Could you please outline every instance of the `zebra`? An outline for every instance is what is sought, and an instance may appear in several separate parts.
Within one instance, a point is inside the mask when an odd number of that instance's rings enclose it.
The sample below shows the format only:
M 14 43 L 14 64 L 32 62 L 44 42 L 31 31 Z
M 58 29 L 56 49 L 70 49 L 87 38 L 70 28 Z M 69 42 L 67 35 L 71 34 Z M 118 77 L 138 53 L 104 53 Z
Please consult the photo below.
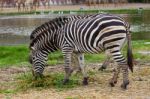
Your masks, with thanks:
M 63 26 L 61 25 L 63 25 L 69 21 L 76 20 L 74 19 L 79 19 L 83 17 L 82 15 L 77 15 L 73 16 L 68 16 L 70 17 L 66 16 L 55 18 L 39 26 L 34 30 L 32 32 L 30 36 L 30 43 L 34 41 L 33 40 L 37 38 L 37 37 L 43 33 L 47 33 L 49 31 L 53 31 L 54 32 L 58 30 L 56 29 L 60 29 L 59 28 Z M 32 61 L 30 56 L 32 55 L 29 55 L 29 61 L 32 65 Z M 32 70 L 32 72 L 34 76 L 34 72 Z M 42 77 L 43 77 L 43 75 L 39 75 Z M 47 65 L 46 63 L 45 65 Z M 80 68 L 79 69 L 80 71 Z
M 65 81 L 65 84 L 68 80 L 70 75 L 70 69 L 69 67 L 71 63 L 71 61 L 70 54 L 74 52 L 79 54 L 81 62 L 80 65 L 82 65 L 81 68 L 83 69 L 83 74 L 84 78 L 83 83 L 84 81 L 87 85 L 87 73 L 85 73 L 84 68 L 82 68 L 84 63 L 83 57 L 83 53 L 99 53 L 103 51 L 105 51 L 111 55 L 113 57 L 114 61 L 118 63 L 117 71 L 115 72 L 113 77 L 111 81 L 110 80 L 110 85 L 113 86 L 117 81 L 118 75 L 120 71 L 120 68 L 122 68 L 123 72 L 123 84 L 120 86 L 125 89 L 126 89 L 128 84 L 129 84 L 128 75 L 128 67 L 129 65 L 129 69 L 133 72 L 133 68 L 131 45 L 131 39 L 129 33 L 129 24 L 119 17 L 113 15 L 103 14 L 105 15 L 100 15 L 94 18 L 86 19 L 81 19 L 75 20 L 66 24 L 62 30 L 59 31 L 64 32 L 64 42 L 61 46 L 62 52 L 65 58 L 65 68 L 66 74 L 64 83 Z M 128 61 L 125 59 L 120 50 L 121 50 L 126 39 L 128 39 Z
M 30 40 L 32 43 L 32 40 L 36 38 L 39 34 L 44 33 L 44 31 L 48 31 L 47 30 L 52 28 L 55 32 L 59 27 L 60 29 L 61 25 L 62 24 L 58 24 L 61 22 L 65 24 L 66 23 L 69 21 L 75 20 L 76 19 L 80 19 L 93 18 L 100 15 L 101 14 L 93 14 L 95 15 L 91 14 L 93 15 L 74 15 L 67 17 L 69 16 L 62 16 L 66 18 L 67 18 L 66 22 L 61 19 L 62 18 L 56 18 L 49 21 L 43 24 L 38 27 L 33 31 L 32 32 L 30 36 Z M 104 71 L 102 70 L 106 69 L 107 65 L 109 65 L 110 57 L 107 56 L 106 60 L 104 61 L 102 65 L 99 69 L 99 70 Z M 78 71 L 81 71 L 81 69 L 82 68 L 78 67 Z M 76 55 L 75 56 L 74 54 L 75 58 L 77 58 Z M 78 63 L 80 61 L 78 58 Z
M 99 53 L 104 51 L 109 52 L 109 53 L 118 64 L 117 70 L 114 74 L 112 80 L 111 78 L 110 85 L 113 87 L 117 81 L 118 75 L 120 71 L 121 67 L 123 71 L 123 84 L 120 86 L 124 89 L 126 89 L 128 84 L 129 84 L 128 75 L 128 69 L 127 65 L 128 65 L 130 70 L 133 71 L 132 56 L 131 43 L 131 38 L 129 32 L 129 27 L 128 23 L 124 21 L 124 20 L 117 16 L 109 14 L 102 14 L 93 18 L 79 19 L 74 20 L 69 22 L 62 27 L 58 29 L 55 33 L 51 30 L 47 31 L 44 33 L 39 34 L 30 44 L 31 54 L 31 59 L 34 71 L 36 75 L 41 75 L 44 69 L 44 64 L 47 58 L 48 53 L 53 52 L 59 49 L 61 50 L 64 56 L 65 66 L 65 72 L 66 72 L 64 80 L 64 84 L 68 82 L 69 81 L 69 77 L 71 74 L 70 63 L 71 65 L 71 55 L 73 52 L 77 54 L 79 59 L 80 59 L 80 63 L 82 71 L 84 77 L 83 84 L 88 84 L 87 79 L 88 81 L 88 77 L 86 72 L 84 69 L 84 57 L 83 53 Z M 128 44 L 128 61 L 124 58 L 120 51 L 124 42 L 126 41 L 127 38 Z
M 54 30 L 52 31 L 54 32 L 64 24 L 68 22 L 69 21 L 71 21 L 77 19 L 83 18 L 83 17 L 82 15 L 71 15 L 73 16 L 68 16 L 70 17 L 66 16 L 55 18 L 47 22 L 46 22 L 38 27 L 34 30 L 32 32 L 30 36 L 30 42 L 32 42 L 39 34 L 44 33 L 46 32 L 44 31 L 48 31 L 50 29 Z M 64 22 L 63 18 L 67 18 L 66 19 Z M 88 17 L 87 16 L 85 17 L 84 15 L 84 18 Z M 80 70 L 80 67 L 77 68 Z M 77 58 L 76 56 L 75 58 Z

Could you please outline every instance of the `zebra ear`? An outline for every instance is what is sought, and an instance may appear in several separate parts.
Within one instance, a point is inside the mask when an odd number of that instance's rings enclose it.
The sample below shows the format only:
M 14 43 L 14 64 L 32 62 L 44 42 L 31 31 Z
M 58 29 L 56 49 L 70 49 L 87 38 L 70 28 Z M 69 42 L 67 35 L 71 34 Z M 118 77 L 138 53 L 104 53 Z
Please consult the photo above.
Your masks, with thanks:
M 31 47 L 31 50 L 35 51 L 35 48 L 33 47 Z

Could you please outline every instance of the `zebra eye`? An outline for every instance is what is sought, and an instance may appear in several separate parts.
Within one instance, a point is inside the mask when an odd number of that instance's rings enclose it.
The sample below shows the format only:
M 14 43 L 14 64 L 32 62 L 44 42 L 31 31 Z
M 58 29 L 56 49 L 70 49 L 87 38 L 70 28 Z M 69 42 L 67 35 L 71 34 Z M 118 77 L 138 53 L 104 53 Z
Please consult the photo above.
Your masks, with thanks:
M 32 57 L 32 60 L 36 59 L 34 58 L 36 57 Z

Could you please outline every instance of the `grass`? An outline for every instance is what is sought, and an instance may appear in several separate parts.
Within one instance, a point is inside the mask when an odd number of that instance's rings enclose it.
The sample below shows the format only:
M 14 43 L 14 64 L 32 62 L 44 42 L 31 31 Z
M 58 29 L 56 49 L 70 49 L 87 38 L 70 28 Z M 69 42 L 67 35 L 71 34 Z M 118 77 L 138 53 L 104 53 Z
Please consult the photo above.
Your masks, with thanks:
M 138 41 L 133 41 L 132 46 L 133 46 L 133 50 L 134 58 L 142 61 L 149 61 L 150 59 L 150 55 L 149 55 L 145 54 L 147 55 L 141 54 L 140 55 L 139 51 L 150 51 L 150 47 L 149 44 L 144 43 L 146 42 L 150 42 L 150 40 L 140 40 Z
M 40 90 L 52 88 L 54 88 L 58 91 L 61 91 L 70 89 L 74 88 L 78 86 L 78 87 L 82 85 L 82 79 L 83 77 L 81 73 L 75 74 L 77 73 L 74 73 L 71 75 L 69 83 L 68 83 L 65 85 L 62 83 L 64 78 L 64 73 L 62 72 L 53 72 L 51 73 L 47 72 L 45 73 L 43 78 L 39 78 L 35 80 L 33 77 L 32 73 L 31 72 L 27 72 L 25 73 L 21 73 L 13 76 L 13 80 L 14 78 L 15 82 L 6 82 L 2 84 L 0 83 L 1 85 L 6 86 L 7 86 L 6 88 L 0 87 L 1 89 L 0 88 L 0 93 L 7 94 L 12 94 L 22 91 L 26 91 L 31 89 Z M 89 81 L 92 82 L 97 81 L 101 83 L 102 83 L 102 81 L 97 79 L 99 77 L 95 75 L 101 72 L 90 70 L 89 69 L 88 74 L 91 78 L 89 78 Z M 12 87 L 7 87 L 10 86 Z
M 0 68 L 5 67 L 16 66 L 25 65 L 29 65 L 28 60 L 29 51 L 28 46 L 24 45 L 20 45 L 22 46 L 0 46 L 0 53 L 1 51 L 0 58 Z M 146 45 L 145 42 L 150 42 L 149 40 L 137 40 L 139 41 L 134 41 L 132 42 L 133 48 L 133 52 L 135 60 L 136 59 L 144 60 L 148 61 L 150 59 L 150 55 L 143 55 L 137 52 L 142 51 L 150 51 L 150 49 L 149 45 Z M 88 63 L 103 62 L 101 61 L 105 60 L 106 55 L 104 54 L 85 54 L 85 61 Z M 60 51 L 56 52 L 55 52 L 49 55 L 49 57 L 48 64 L 53 65 L 54 65 L 58 64 L 63 63 L 63 56 Z M 126 48 L 124 48 L 124 53 L 126 53 Z
M 147 33 L 146 31 L 143 31 L 139 32 L 132 32 L 132 39 L 138 41 L 139 39 L 142 41 L 144 41 L 145 39 L 145 41 L 150 39 L 150 34 L 147 30 Z M 140 24 L 140 23 L 139 22 L 139 24 Z M 138 34 L 138 35 L 137 36 L 137 34 Z M 143 39 L 141 39 L 141 38 L 142 38 Z
M 54 11 L 50 11 L 52 10 L 46 11 L 44 11 L 44 14 L 48 14 L 51 13 L 55 14 L 59 14 L 60 12 L 64 14 L 68 14 L 72 13 L 79 14 L 87 14 L 92 13 L 90 14 L 95 13 L 99 13 L 103 12 L 117 14 L 138 14 L 138 9 L 124 9 L 110 10 L 105 10 L 93 9 L 91 10 L 67 10 L 61 11 L 63 10 L 58 11 L 60 10 Z M 10 16 L 19 15 L 28 15 L 35 14 L 39 14 L 42 12 L 40 11 L 32 11 L 30 12 L 14 12 L 4 13 L 0 13 L 0 15 L 10 15 L 8 16 L 12 15 Z M 142 13 L 144 13 L 150 11 L 150 9 L 143 9 Z
M 11 94 L 22 91 L 26 91 L 30 89 L 41 90 L 43 89 L 54 88 L 58 91 L 60 91 L 70 89 L 75 87 L 81 85 L 79 82 L 80 77 L 76 75 L 71 76 L 69 83 L 68 83 L 65 85 L 62 84 L 62 82 L 64 78 L 64 73 L 53 73 L 45 75 L 43 78 L 36 79 L 38 80 L 33 79 L 33 74 L 32 76 L 31 72 L 26 72 L 28 73 L 23 73 L 19 74 L 14 78 L 15 82 L 11 83 L 4 83 L 3 85 L 7 84 L 7 86 L 13 86 L 12 88 L 0 89 L 0 93 L 9 94 Z
M 0 83 L 0 85 L 4 86 L 8 86 L 7 87 L 6 89 L 0 89 L 0 93 L 6 94 L 13 94 L 19 91 L 25 91 L 30 89 L 43 90 L 41 89 L 54 88 L 60 91 L 74 88 L 81 85 L 82 81 L 82 75 L 77 75 L 73 74 L 71 77 L 69 84 L 65 85 L 62 84 L 62 81 L 64 77 L 64 73 L 60 72 L 47 73 L 43 79 L 34 80 L 32 75 L 31 72 L 26 72 L 28 73 L 17 74 L 17 75 L 14 80 L 16 81 L 12 83 Z M 24 45 L 20 45 L 22 46 L 0 46 L 0 53 L 1 51 L 0 58 L 0 68 L 11 66 L 19 66 L 23 64 L 29 64 L 27 60 L 28 60 L 28 52 L 29 54 L 28 46 Z M 133 50 L 134 56 L 135 59 L 139 59 L 141 61 L 149 61 L 150 59 L 150 55 L 143 55 L 137 52 L 142 51 L 150 51 L 150 47 L 144 42 L 150 42 L 150 40 L 139 40 L 137 41 L 132 41 Z M 100 72 L 93 70 L 94 71 L 89 70 L 88 73 L 90 76 L 89 81 L 92 82 L 96 82 L 101 85 L 105 83 L 103 79 L 101 78 L 105 78 L 106 74 L 111 73 L 109 72 Z M 103 54 L 86 54 L 85 57 L 86 63 L 90 63 L 101 62 L 107 57 Z M 60 51 L 50 54 L 49 57 L 48 64 L 56 64 L 63 63 L 63 57 Z M 140 75 L 149 75 L 149 70 L 147 69 L 143 69 L 140 73 Z M 123 52 L 126 53 L 126 48 L 124 48 Z M 101 76 L 98 75 L 98 73 L 101 73 Z M 68 97 L 68 99 L 70 98 L 72 97 Z M 10 87 L 14 86 L 13 87 L 13 88 Z M 105 77 L 100 77 L 103 76 Z
M 0 53 L 1 51 L 0 58 L 0 67 L 6 67 L 14 65 L 17 65 L 15 66 L 22 64 L 26 64 L 29 62 L 27 61 L 28 59 L 29 50 L 28 50 L 26 45 L 22 45 L 20 46 L 0 46 Z

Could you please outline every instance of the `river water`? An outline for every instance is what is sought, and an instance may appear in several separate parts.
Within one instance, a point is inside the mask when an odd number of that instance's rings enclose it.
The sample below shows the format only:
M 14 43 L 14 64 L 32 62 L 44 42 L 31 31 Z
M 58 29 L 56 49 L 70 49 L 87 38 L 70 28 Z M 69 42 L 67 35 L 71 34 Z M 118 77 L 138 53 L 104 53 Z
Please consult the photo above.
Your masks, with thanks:
M 29 42 L 29 36 L 32 31 L 38 26 L 48 21 L 53 18 L 58 17 L 58 15 L 53 15 L 49 14 L 45 15 L 43 14 L 41 15 L 31 15 L 13 16 L 0 16 L 0 45 L 13 45 L 24 44 L 28 44 Z M 126 20 L 131 24 L 131 31 L 135 32 L 132 35 L 134 40 L 145 39 L 150 39 L 150 13 L 148 12 L 146 12 L 146 13 L 131 15 L 126 14 L 122 15 L 125 19 Z M 60 14 L 59 16 L 61 16 Z

